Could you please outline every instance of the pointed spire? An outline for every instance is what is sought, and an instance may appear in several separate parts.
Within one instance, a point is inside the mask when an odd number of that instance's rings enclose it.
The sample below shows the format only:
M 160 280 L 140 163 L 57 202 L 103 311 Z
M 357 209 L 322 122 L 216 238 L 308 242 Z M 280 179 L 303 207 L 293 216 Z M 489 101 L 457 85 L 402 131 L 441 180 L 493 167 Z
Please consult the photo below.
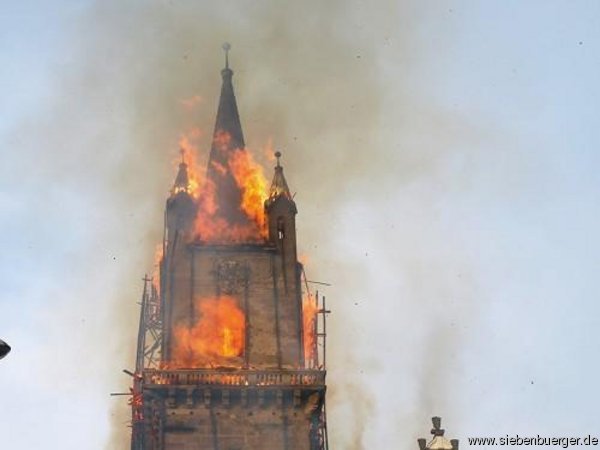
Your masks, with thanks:
M 229 53 L 231 46 L 227 42 L 222 46 L 225 53 L 225 68 L 221 70 L 222 80 L 222 85 L 217 115 L 207 170 L 207 179 L 214 184 L 216 204 L 220 215 L 226 218 L 231 223 L 242 223 L 248 221 L 239 208 L 241 203 L 242 193 L 235 180 L 229 166 L 230 159 L 236 151 L 244 150 L 245 144 L 237 105 L 232 82 L 233 71 L 229 68 Z
M 229 52 L 231 48 L 230 44 L 226 43 L 222 46 L 225 52 L 225 67 L 221 72 L 223 82 L 220 97 L 214 133 L 214 140 L 211 152 L 211 160 L 214 156 L 222 163 L 226 161 L 220 161 L 223 152 L 223 145 L 219 145 L 225 143 L 226 150 L 233 150 L 239 148 L 244 148 L 244 139 L 238 110 L 232 82 L 233 71 L 229 67 Z
M 283 172 L 283 168 L 280 163 L 280 159 L 282 155 L 280 151 L 276 151 L 274 155 L 275 155 L 277 162 L 274 175 L 269 194 L 269 198 L 267 200 L 267 206 L 273 203 L 277 198 L 283 197 L 293 202 L 293 198 L 291 194 L 286 180 Z
M 176 178 L 172 190 L 172 194 L 176 194 L 180 192 L 187 192 L 189 187 L 189 178 L 187 168 L 188 167 L 185 161 L 184 155 L 185 153 L 184 148 L 180 149 L 181 156 L 181 160 Z

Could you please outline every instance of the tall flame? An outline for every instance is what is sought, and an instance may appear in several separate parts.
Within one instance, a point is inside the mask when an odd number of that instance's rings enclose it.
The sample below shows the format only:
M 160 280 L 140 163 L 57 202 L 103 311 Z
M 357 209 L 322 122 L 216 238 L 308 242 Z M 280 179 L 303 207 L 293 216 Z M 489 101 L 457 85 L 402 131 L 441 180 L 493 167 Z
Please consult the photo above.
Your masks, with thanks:
M 155 244 L 155 248 L 153 260 L 153 269 L 151 278 L 152 284 L 157 290 L 159 289 L 160 275 L 160 267 L 163 256 L 163 243 Z
M 306 368 L 315 368 L 317 360 L 317 321 L 318 306 L 316 298 L 312 294 L 308 293 L 304 296 L 302 305 L 303 325 L 303 341 L 305 362 Z
M 198 139 L 202 137 L 202 131 L 198 128 L 192 128 L 180 136 L 179 143 L 179 147 L 182 153 L 183 159 L 187 165 L 188 177 L 189 183 L 188 188 L 188 192 L 193 198 L 198 198 L 200 194 L 200 189 L 204 182 L 203 177 L 201 174 L 197 160 L 198 149 L 196 144 Z M 175 164 L 179 164 L 180 160 L 178 159 Z
M 216 133 L 214 140 L 215 144 L 227 154 L 227 165 L 220 164 L 215 161 L 211 162 L 213 168 L 223 176 L 229 171 L 241 195 L 241 202 L 236 206 L 247 220 L 242 223 L 234 223 L 222 214 L 218 210 L 216 187 L 213 180 L 201 174 L 197 160 L 197 141 L 202 135 L 199 129 L 194 128 L 181 136 L 179 143 L 188 172 L 189 184 L 187 191 L 196 201 L 198 207 L 193 234 L 194 238 L 202 242 L 222 244 L 248 242 L 263 242 L 268 236 L 264 206 L 264 202 L 268 196 L 268 185 L 263 169 L 254 159 L 249 151 L 245 148 L 227 149 L 232 139 L 227 133 L 221 132 Z
M 198 320 L 191 326 L 182 323 L 176 326 L 173 335 L 172 357 L 169 366 L 173 368 L 197 368 L 217 366 L 236 366 L 240 364 L 239 359 L 243 354 L 245 343 L 245 315 L 238 305 L 238 301 L 233 297 L 227 296 L 219 297 L 201 297 L 196 302 L 196 313 Z
M 267 182 L 262 167 L 254 161 L 253 157 L 248 151 L 242 150 L 238 150 L 233 153 L 229 160 L 229 165 L 238 186 L 242 191 L 242 204 L 240 205 L 246 216 L 254 222 L 261 237 L 266 237 L 267 234 L 265 216 L 264 203 L 268 195 Z

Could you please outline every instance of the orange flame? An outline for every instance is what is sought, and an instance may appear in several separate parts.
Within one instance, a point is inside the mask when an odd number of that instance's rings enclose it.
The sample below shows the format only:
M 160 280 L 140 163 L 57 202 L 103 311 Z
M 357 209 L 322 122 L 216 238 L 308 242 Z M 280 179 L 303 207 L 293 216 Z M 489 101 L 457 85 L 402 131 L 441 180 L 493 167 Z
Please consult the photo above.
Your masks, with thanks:
M 300 253 L 298 256 L 298 259 L 301 264 L 305 267 L 307 266 L 309 262 L 309 258 L 308 254 L 304 253 Z
M 194 96 L 188 98 L 182 99 L 179 102 L 183 108 L 189 111 L 190 111 L 194 110 L 197 106 L 203 102 L 203 98 L 201 96 L 197 95 L 192 95 Z
M 257 226 L 262 238 L 267 236 L 267 231 L 265 225 L 265 219 L 264 202 L 268 196 L 267 183 L 262 167 L 255 162 L 251 154 L 246 151 L 236 151 L 231 156 L 229 162 L 230 168 L 238 186 L 242 191 L 242 201 L 241 208 L 250 219 L 252 219 Z
M 211 161 L 212 167 L 222 176 L 230 172 L 241 194 L 239 209 L 247 219 L 246 223 L 233 223 L 218 212 L 216 187 L 213 180 L 206 177 L 205 170 L 200 170 L 197 158 L 199 141 L 204 136 L 199 128 L 192 128 L 180 136 L 179 143 L 183 159 L 187 166 L 189 184 L 185 190 L 196 202 L 198 206 L 194 229 L 193 237 L 204 242 L 224 244 L 246 242 L 262 242 L 268 237 L 264 207 L 264 203 L 268 196 L 268 184 L 262 167 L 254 159 L 250 152 L 245 148 L 230 149 L 231 137 L 228 133 L 220 131 L 215 134 L 213 142 L 221 152 L 227 155 L 227 164 L 221 164 L 216 161 Z M 177 158 L 176 165 L 181 164 L 181 158 Z M 272 145 L 269 141 L 268 148 Z
M 305 366 L 308 368 L 315 368 L 317 364 L 317 356 L 316 352 L 317 344 L 316 340 L 317 338 L 316 331 L 318 307 L 316 299 L 312 294 L 309 293 L 304 296 L 302 304 L 303 322 L 303 341 L 305 361 Z
M 151 276 L 152 281 L 152 285 L 158 290 L 160 275 L 160 265 L 162 260 L 163 254 L 163 245 L 161 242 L 160 244 L 156 244 L 154 254 L 154 259 L 152 277 Z
M 275 154 L 275 149 L 273 143 L 273 139 L 269 137 L 266 145 L 263 149 L 263 157 L 270 163 L 275 163 L 276 159 Z
M 182 155 L 187 167 L 189 183 L 188 188 L 188 192 L 192 197 L 197 198 L 200 194 L 200 188 L 203 184 L 203 178 L 200 171 L 198 169 L 197 155 L 198 153 L 197 142 L 202 136 L 202 131 L 198 128 L 193 128 L 180 136 L 179 145 Z M 176 159 L 176 166 L 181 162 L 181 158 Z
M 261 242 L 267 238 L 268 233 L 264 208 L 264 203 L 268 196 L 267 181 L 262 168 L 245 148 L 231 150 L 227 148 L 231 140 L 231 136 L 223 132 L 218 132 L 214 139 L 215 144 L 228 154 L 227 165 L 222 165 L 215 161 L 210 162 L 221 175 L 225 175 L 229 170 L 241 194 L 241 204 L 237 206 L 247 219 L 246 223 L 231 223 L 228 219 L 219 214 L 216 198 L 216 187 L 212 180 L 205 178 L 198 196 L 198 210 L 195 225 L 195 236 L 205 242 L 225 244 L 229 243 L 252 242 Z
M 216 298 L 199 298 L 196 303 L 196 312 L 199 318 L 193 326 L 181 325 L 176 326 L 173 335 L 174 341 L 171 361 L 169 366 L 173 368 L 197 368 L 217 366 L 240 366 L 239 357 L 243 355 L 245 342 L 245 317 L 243 312 L 238 306 L 237 300 L 230 296 L 223 296 Z

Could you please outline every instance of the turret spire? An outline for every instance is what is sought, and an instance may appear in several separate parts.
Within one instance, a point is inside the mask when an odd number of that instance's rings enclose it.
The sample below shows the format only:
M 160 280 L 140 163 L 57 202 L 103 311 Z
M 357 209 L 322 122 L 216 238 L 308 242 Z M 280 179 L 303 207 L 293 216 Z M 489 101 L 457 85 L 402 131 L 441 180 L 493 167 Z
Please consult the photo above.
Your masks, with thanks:
M 287 182 L 283 173 L 283 168 L 280 163 L 280 159 L 282 155 L 280 151 L 276 151 L 274 155 L 277 162 L 275 167 L 275 171 L 269 194 L 269 198 L 267 200 L 267 206 L 273 202 L 278 198 L 283 197 L 293 202 L 291 193 L 288 186 Z
M 185 161 L 185 153 L 184 149 L 180 149 L 181 156 L 181 160 L 176 178 L 173 186 L 172 193 L 176 194 L 180 192 L 187 192 L 189 187 L 189 178 L 187 168 L 188 167 Z

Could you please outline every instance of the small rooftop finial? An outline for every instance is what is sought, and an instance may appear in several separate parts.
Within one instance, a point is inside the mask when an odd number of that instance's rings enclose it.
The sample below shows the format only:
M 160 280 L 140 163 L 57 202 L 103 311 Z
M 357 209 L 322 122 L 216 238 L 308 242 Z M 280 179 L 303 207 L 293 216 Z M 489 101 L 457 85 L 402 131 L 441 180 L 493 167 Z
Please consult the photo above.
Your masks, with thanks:
M 185 151 L 183 147 L 180 148 L 181 162 L 183 164 L 185 164 Z
M 275 167 L 281 167 L 280 164 L 280 159 L 282 155 L 282 153 L 280 151 L 276 151 L 274 154 L 277 160 L 277 166 Z
M 231 45 L 227 42 L 225 42 L 222 46 L 222 47 L 225 52 L 225 69 L 229 69 L 229 62 L 228 55 L 231 48 Z
M 432 428 L 431 433 L 431 434 L 435 436 L 443 436 L 445 432 L 445 430 L 441 428 L 441 418 L 437 416 L 433 417 L 432 418 L 433 430 Z
M 449 440 L 444 437 L 445 430 L 441 428 L 441 418 L 437 416 L 432 417 L 433 429 L 430 431 L 434 438 L 428 443 L 426 443 L 426 439 L 418 439 L 419 450 L 459 450 L 459 441 L 455 439 Z

